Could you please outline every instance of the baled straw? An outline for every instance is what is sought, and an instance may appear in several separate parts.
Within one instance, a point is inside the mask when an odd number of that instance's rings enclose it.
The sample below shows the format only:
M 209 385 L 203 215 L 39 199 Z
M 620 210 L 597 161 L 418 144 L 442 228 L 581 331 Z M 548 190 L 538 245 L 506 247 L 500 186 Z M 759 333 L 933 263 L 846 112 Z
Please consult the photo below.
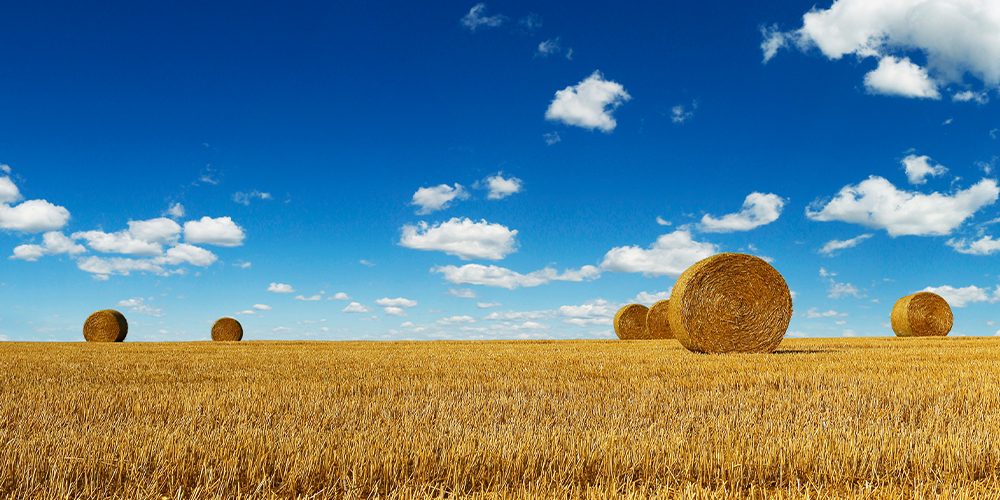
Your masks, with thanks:
M 639 304 L 630 304 L 621 308 L 616 314 L 614 318 L 614 329 L 618 337 L 623 340 L 637 340 L 649 338 L 648 331 L 646 327 L 646 317 L 648 310 L 646 306 Z
M 669 300 L 661 300 L 652 305 L 648 311 L 646 319 L 646 325 L 651 339 L 673 339 L 674 335 L 671 330 L 669 322 L 668 313 Z
M 749 255 L 734 253 L 723 253 L 698 261 L 683 273 L 674 286 L 668 308 L 669 323 L 674 336 L 690 351 L 705 353 L 748 352 L 772 352 L 783 339 L 792 315 L 792 301 L 789 288 L 779 272 L 762 259 Z
M 122 342 L 126 337 L 128 329 L 126 318 L 118 311 L 109 309 L 95 312 L 88 317 L 83 326 L 83 334 L 87 342 Z
M 236 319 L 229 317 L 222 317 L 213 324 L 211 331 L 211 336 L 213 341 L 241 341 L 243 334 L 243 329 L 241 325 Z
M 900 298 L 895 304 L 891 312 L 891 323 L 893 331 L 900 337 L 929 336 L 946 336 L 950 331 L 953 325 L 953 314 L 946 300 L 936 294 L 929 292 L 920 292 Z

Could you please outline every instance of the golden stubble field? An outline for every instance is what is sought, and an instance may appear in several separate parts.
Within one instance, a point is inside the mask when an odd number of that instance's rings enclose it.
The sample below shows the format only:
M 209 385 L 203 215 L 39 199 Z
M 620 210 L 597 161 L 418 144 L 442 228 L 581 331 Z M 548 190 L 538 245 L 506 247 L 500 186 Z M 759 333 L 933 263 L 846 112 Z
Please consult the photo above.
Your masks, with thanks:
M 1000 490 L 1000 339 L 982 338 L 786 339 L 775 354 L 695 355 L 671 341 L 326 342 L 154 343 L 86 344 L 0 343 L 0 496 L 19 498 L 559 498 L 619 496 L 637 498 L 996 498 Z

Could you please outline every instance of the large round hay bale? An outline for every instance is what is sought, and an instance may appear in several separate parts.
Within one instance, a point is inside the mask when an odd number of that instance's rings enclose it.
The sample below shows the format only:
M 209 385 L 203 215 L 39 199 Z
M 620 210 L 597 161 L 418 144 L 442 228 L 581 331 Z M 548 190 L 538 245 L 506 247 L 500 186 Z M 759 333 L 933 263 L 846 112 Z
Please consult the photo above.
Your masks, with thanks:
M 655 339 L 673 339 L 674 335 L 671 330 L 669 322 L 668 312 L 669 300 L 661 300 L 652 305 L 647 312 L 646 323 L 647 330 L 649 331 L 650 338 Z
M 705 353 L 750 352 L 771 352 L 782 342 L 792 315 L 792 301 L 789 289 L 781 274 L 764 260 L 754 256 L 736 253 L 722 253 L 699 261 L 683 272 L 673 288 L 668 308 L 669 323 L 674 336 L 690 351 Z
M 648 310 L 646 306 L 639 304 L 630 304 L 621 308 L 616 314 L 614 318 L 614 329 L 618 337 L 623 340 L 637 340 L 649 338 L 648 331 L 646 327 L 646 317 Z
M 128 329 L 128 325 L 125 317 L 119 311 L 109 309 L 95 312 L 88 317 L 83 326 L 83 333 L 84 337 L 87 342 L 122 342 L 126 337 Z
M 243 334 L 243 330 L 242 326 L 236 319 L 229 317 L 224 317 L 217 320 L 213 325 L 211 331 L 211 336 L 213 341 L 241 341 Z
M 902 337 L 927 336 L 946 336 L 950 331 L 953 325 L 953 314 L 946 300 L 936 294 L 929 292 L 919 292 L 901 298 L 895 303 L 891 312 L 891 326 L 896 335 Z

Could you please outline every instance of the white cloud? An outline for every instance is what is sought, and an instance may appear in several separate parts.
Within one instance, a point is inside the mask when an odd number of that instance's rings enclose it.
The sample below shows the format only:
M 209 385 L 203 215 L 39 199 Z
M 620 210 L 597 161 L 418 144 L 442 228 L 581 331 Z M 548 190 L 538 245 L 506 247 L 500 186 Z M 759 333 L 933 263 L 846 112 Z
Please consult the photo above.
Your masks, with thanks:
M 133 312 L 150 315 L 156 317 L 161 317 L 165 315 L 161 309 L 155 308 L 153 306 L 144 303 L 144 299 L 140 297 L 136 297 L 128 300 L 123 300 L 116 304 L 116 307 L 129 307 L 131 308 L 129 312 Z
M 113 233 L 106 233 L 101 231 L 93 230 L 82 232 L 77 232 L 70 235 L 74 239 L 84 239 L 90 248 L 103 253 L 115 253 L 138 256 L 158 256 L 162 254 L 162 244 L 137 239 L 129 231 L 121 231 Z
M 548 57 L 549 55 L 561 52 L 560 39 L 558 38 L 546 40 L 540 43 L 535 54 L 535 57 Z
M 295 291 L 291 285 L 271 282 L 267 290 L 267 291 L 277 293 L 291 293 Z
M 348 301 L 352 299 L 350 296 L 343 292 L 339 292 L 332 296 L 333 297 L 328 297 L 328 300 L 343 300 Z
M 504 313 L 498 312 L 494 312 L 481 319 L 491 321 L 501 320 L 499 321 L 509 321 L 514 320 L 518 321 L 527 319 L 534 320 L 541 320 L 548 319 L 554 316 L 556 312 L 549 310 L 545 310 L 541 311 L 509 311 Z
M 411 205 L 416 205 L 420 207 L 416 213 L 419 214 L 425 214 L 444 209 L 448 207 L 454 199 L 462 200 L 470 197 L 462 185 L 456 183 L 453 187 L 443 184 L 433 187 L 426 188 L 426 187 L 419 188 L 413 195 Z
M 849 295 L 859 298 L 867 297 L 865 295 L 861 294 L 859 289 L 858 289 L 849 283 L 837 283 L 831 279 L 828 297 L 836 299 Z
M 466 324 L 474 323 L 477 321 L 475 319 L 469 316 L 464 315 L 462 316 L 454 316 L 446 318 L 439 319 L 437 323 L 445 325 L 449 325 Z
M 354 313 L 366 313 L 371 312 L 371 309 L 357 302 L 352 302 L 342 310 L 343 312 Z
M 759 28 L 763 39 L 761 43 L 761 49 L 764 56 L 762 62 L 765 64 L 776 55 L 777 51 L 788 46 L 789 37 L 785 33 L 781 32 L 777 24 L 770 26 L 760 26 Z
M 105 274 L 93 274 L 91 278 L 95 281 L 107 281 L 109 280 L 109 276 Z
M 249 206 L 252 200 L 256 199 L 267 200 L 273 199 L 270 193 L 255 190 L 247 192 L 237 192 L 232 195 L 232 199 L 234 202 L 243 204 Z
M 830 310 L 826 312 L 819 312 L 814 306 L 804 313 L 804 317 L 812 319 L 828 317 L 844 317 L 848 316 L 848 313 L 840 313 L 834 310 Z
M 521 274 L 509 269 L 492 265 L 488 266 L 477 264 L 468 264 L 460 267 L 452 265 L 433 267 L 430 272 L 443 274 L 445 279 L 455 285 L 470 284 L 506 288 L 511 290 L 521 287 L 532 287 L 547 284 L 552 281 L 577 281 L 592 280 L 599 277 L 601 271 L 594 266 L 584 266 L 578 270 L 566 270 L 560 275 L 555 269 L 547 268 L 527 274 Z
M 771 223 L 778 219 L 786 202 L 785 200 L 774 194 L 768 194 L 753 192 L 746 197 L 740 212 L 726 215 L 719 219 L 706 214 L 698 225 L 699 230 L 706 232 L 723 232 L 746 231 Z
M 463 260 L 479 259 L 500 260 L 515 251 L 515 238 L 518 230 L 511 230 L 502 225 L 489 223 L 484 220 L 476 223 L 469 219 L 452 218 L 451 220 L 431 226 L 422 221 L 416 226 L 407 224 L 402 227 L 402 235 L 399 245 L 404 247 L 421 250 L 436 250 L 457 256 Z
M 184 239 L 191 243 L 201 243 L 227 247 L 242 246 L 245 235 L 241 227 L 227 217 L 212 218 L 204 215 L 199 221 L 189 221 L 184 224 Z
M 258 310 L 267 311 L 272 310 L 272 307 L 268 305 L 262 304 L 255 304 L 254 306 L 253 304 L 253 309 Z
M 149 259 L 133 259 L 116 257 L 110 258 L 102 258 L 93 256 L 86 258 L 82 258 L 77 261 L 78 268 L 82 270 L 93 274 L 104 275 L 117 274 L 127 276 L 133 271 L 146 272 L 151 272 L 160 274 L 164 273 L 163 267 Z
M 916 185 L 925 184 L 927 175 L 934 177 L 941 176 L 949 170 L 940 164 L 934 165 L 931 164 L 932 160 L 927 156 L 917 156 L 911 154 L 900 161 L 904 166 L 907 177 L 909 182 Z
M 630 95 L 624 90 L 623 86 L 613 81 L 605 80 L 599 71 L 595 71 L 593 74 L 578 84 L 556 92 L 555 97 L 544 115 L 547 120 L 560 121 L 568 125 L 576 126 L 592 130 L 596 128 L 604 132 L 610 132 L 617 126 L 612 112 L 623 103 L 631 99 Z
M 71 256 L 86 252 L 85 247 L 75 243 L 61 232 L 54 231 L 43 234 L 43 241 L 41 245 L 21 245 L 14 248 L 11 259 L 19 259 L 29 261 L 35 261 L 42 256 L 47 255 L 69 254 Z
M 659 292 L 649 293 L 644 291 L 639 293 L 631 302 L 650 306 L 661 300 L 669 300 L 672 290 L 672 286 L 669 289 L 663 292 Z
M 3 173 L 10 174 L 11 172 L 11 170 L 9 166 L 5 164 L 0 164 L 0 171 L 5 172 Z
M 368 267 L 374 267 L 376 264 L 367 260 L 363 259 L 361 259 L 360 258 L 359 263 Z
M 680 124 L 684 123 L 688 120 L 693 117 L 693 109 L 697 109 L 697 102 L 692 103 L 692 111 L 686 111 L 684 105 L 678 105 L 674 106 L 671 110 L 671 118 L 672 122 Z
M 840 221 L 859 224 L 876 229 L 884 229 L 893 237 L 904 235 L 946 235 L 981 208 L 994 203 L 1000 193 L 995 180 L 985 178 L 970 188 L 948 195 L 935 192 L 928 195 L 915 192 L 900 191 L 887 180 L 876 175 L 856 185 L 847 185 L 828 203 L 816 212 L 807 207 L 806 214 L 810 219 L 821 221 Z
M 257 311 L 251 310 L 245 310 L 234 313 L 234 315 L 255 315 Z
M 171 265 L 179 265 L 185 262 L 197 266 L 208 266 L 212 264 L 217 260 L 217 256 L 205 249 L 189 244 L 180 244 L 167 250 L 165 258 L 165 262 Z
M 601 269 L 616 272 L 627 273 L 642 272 L 644 276 L 651 277 L 666 275 L 677 276 L 697 261 L 718 253 L 718 247 L 712 243 L 694 241 L 688 230 L 679 230 L 672 233 L 661 235 L 648 250 L 635 246 L 616 247 L 607 252 L 601 265 Z
M 482 302 L 478 302 L 476 307 L 483 309 L 502 306 L 502 304 L 497 302 L 492 302 L 486 303 Z
M 464 288 L 457 289 L 453 288 L 449 288 L 448 294 L 456 297 L 474 299 L 478 297 L 476 293 L 472 289 Z
M 836 276 L 836 273 L 830 272 L 821 267 L 819 270 L 819 275 L 823 277 Z
M 964 102 L 975 101 L 976 103 L 981 105 L 989 102 L 988 93 L 985 91 L 975 92 L 968 90 L 966 91 L 958 92 L 952 95 L 952 100 L 958 102 Z
M 384 311 L 387 315 L 399 317 L 407 317 L 408 315 L 402 308 L 398 307 L 394 307 L 390 306 L 391 307 L 384 307 Z
M 181 218 L 185 216 L 185 210 L 182 204 L 178 202 L 171 205 L 165 213 L 165 215 L 168 215 L 173 218 Z
M 937 82 L 929 77 L 927 70 L 913 63 L 907 58 L 898 59 L 891 56 L 885 56 L 880 59 L 878 67 L 865 75 L 864 80 L 866 91 L 870 94 L 919 98 L 940 99 Z
M 612 325 L 612 320 L 618 309 L 617 305 L 611 303 L 603 299 L 595 299 L 586 302 L 582 305 L 565 305 L 558 308 L 555 312 L 556 315 L 566 318 L 563 323 L 573 324 L 582 327 L 603 325 Z
M 658 225 L 667 226 L 672 226 L 672 222 L 664 220 L 662 217 L 658 216 L 657 215 L 656 220 L 656 221 Z
M 554 132 L 543 134 L 543 138 L 547 145 L 552 145 L 557 143 L 561 141 L 561 139 L 558 132 Z
M 272 328 L 272 332 L 281 334 L 284 333 L 289 333 L 293 331 L 291 328 L 285 327 L 281 326 L 283 327 L 277 327 L 273 329 Z
M 294 297 L 294 300 L 309 301 L 317 301 L 321 300 L 322 296 L 320 295 L 315 295 L 308 297 L 306 297 L 302 295 L 297 295 L 299 296 Z
M 939 287 L 927 287 L 921 291 L 934 293 L 945 299 L 951 307 L 965 308 L 969 303 L 984 302 L 994 303 L 1000 301 L 1000 285 L 990 294 L 990 288 L 981 288 L 974 286 L 975 285 L 962 288 L 956 288 L 946 285 Z
M 506 19 L 503 15 L 498 14 L 493 16 L 485 17 L 483 15 L 486 7 L 484 3 L 478 3 L 470 9 L 470 10 L 460 21 L 463 26 L 474 32 L 477 28 L 482 27 L 492 28 L 500 26 Z
M 960 240 L 950 239 L 945 243 L 954 248 L 959 253 L 975 255 L 990 255 L 994 253 L 1000 252 L 1000 240 L 995 240 L 990 236 L 987 235 L 976 241 L 969 243 L 968 244 L 964 238 Z
M 10 178 L 6 176 L 0 178 L 0 203 L 7 204 L 14 203 L 22 199 L 19 190 Z
M 0 203 L 0 229 L 7 229 L 31 233 L 60 230 L 65 226 L 71 215 L 66 208 L 52 204 L 44 200 L 28 200 L 16 206 L 10 206 L 6 203 Z
M 767 60 L 790 39 L 803 51 L 816 46 L 826 57 L 836 60 L 847 54 L 854 54 L 860 58 L 875 57 L 880 59 L 878 72 L 890 61 L 898 67 L 901 63 L 892 55 L 919 51 L 927 60 L 927 68 L 917 67 L 903 57 L 906 67 L 894 69 L 899 73 L 895 80 L 885 69 L 885 79 L 870 83 L 871 72 L 866 78 L 866 85 L 892 94 L 919 97 L 936 97 L 936 88 L 951 83 L 961 84 L 966 72 L 977 78 L 987 87 L 995 88 L 1000 82 L 1000 4 L 992 0 L 897 0 L 876 2 L 869 0 L 837 0 L 827 9 L 813 8 L 803 16 L 803 27 L 795 31 L 781 34 L 775 30 L 763 30 L 765 40 L 761 47 Z
M 414 307 L 419 304 L 416 301 L 400 297 L 393 299 L 386 297 L 381 299 L 376 300 L 376 304 L 382 307 L 395 307 L 410 308 Z
M 864 234 L 854 238 L 846 240 L 830 240 L 818 251 L 822 254 L 829 255 L 839 250 L 855 247 L 856 246 L 863 241 L 873 236 L 872 234 Z
M 523 187 L 523 181 L 517 178 L 512 176 L 506 179 L 502 176 L 503 172 L 498 173 L 485 179 L 482 183 L 490 190 L 486 199 L 501 199 L 521 191 Z

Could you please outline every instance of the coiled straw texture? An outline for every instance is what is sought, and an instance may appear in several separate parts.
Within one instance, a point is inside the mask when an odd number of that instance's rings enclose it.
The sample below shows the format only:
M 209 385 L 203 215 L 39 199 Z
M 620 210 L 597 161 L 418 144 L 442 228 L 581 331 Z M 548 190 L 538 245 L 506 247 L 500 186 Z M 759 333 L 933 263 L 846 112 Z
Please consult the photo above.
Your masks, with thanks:
M 243 336 L 243 329 L 241 324 L 236 319 L 229 317 L 224 317 L 217 320 L 213 325 L 211 331 L 211 336 L 213 341 L 240 341 Z
M 614 318 L 614 329 L 619 339 L 626 340 L 635 340 L 648 339 L 649 335 L 646 326 L 646 318 L 648 310 L 646 306 L 639 304 L 629 304 L 620 309 L 616 314 Z
M 673 339 L 674 335 L 671 330 L 669 322 L 668 313 L 669 300 L 661 300 L 652 305 L 648 311 L 646 319 L 646 326 L 651 339 Z
M 88 317 L 83 326 L 83 333 L 84 337 L 87 342 L 123 342 L 126 337 L 128 329 L 126 318 L 118 311 L 109 309 L 95 312 Z
M 929 336 L 946 336 L 950 331 L 953 325 L 953 314 L 946 300 L 936 294 L 929 292 L 919 292 L 901 298 L 895 303 L 891 312 L 891 323 L 893 331 L 900 337 Z
M 729 352 L 760 353 L 772 352 L 782 341 L 792 316 L 792 301 L 789 289 L 781 274 L 766 262 L 758 257 L 735 253 L 723 253 L 699 261 L 684 272 L 674 286 L 668 308 L 669 324 L 676 338 L 689 350 L 702 353 L 725 353 Z

